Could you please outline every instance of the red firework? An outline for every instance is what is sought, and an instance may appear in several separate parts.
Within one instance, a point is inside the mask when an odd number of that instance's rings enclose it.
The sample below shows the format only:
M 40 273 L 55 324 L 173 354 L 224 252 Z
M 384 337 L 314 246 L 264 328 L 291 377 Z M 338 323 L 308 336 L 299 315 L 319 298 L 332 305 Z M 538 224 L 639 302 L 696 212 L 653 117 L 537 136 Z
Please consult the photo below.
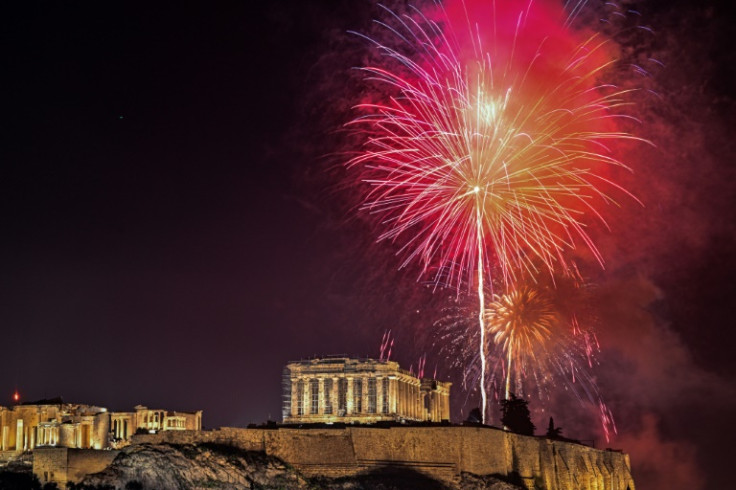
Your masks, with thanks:
M 460 1 L 423 13 L 415 9 L 412 15 L 391 15 L 391 43 L 372 42 L 383 56 L 381 64 L 363 67 L 368 79 L 391 94 L 381 101 L 356 105 L 359 116 L 347 124 L 365 136 L 364 149 L 347 162 L 372 189 L 364 198 L 363 209 L 380 217 L 384 228 L 378 239 L 400 242 L 401 268 L 416 260 L 437 284 L 478 288 L 481 345 L 485 344 L 484 293 L 492 265 L 497 265 L 508 287 L 522 275 L 568 268 L 566 253 L 581 244 L 603 265 L 603 260 L 586 228 L 588 216 L 605 222 L 598 208 L 613 201 L 609 192 L 621 189 L 609 177 L 610 169 L 625 166 L 616 159 L 609 146 L 618 140 L 638 139 L 616 128 L 627 93 L 600 80 L 613 61 L 604 39 L 595 35 L 580 39 L 566 27 L 567 19 L 562 10 L 510 1 L 468 3 Z M 481 351 L 481 388 L 485 378 L 485 354 Z M 483 414 L 485 418 L 486 395 L 482 389 Z

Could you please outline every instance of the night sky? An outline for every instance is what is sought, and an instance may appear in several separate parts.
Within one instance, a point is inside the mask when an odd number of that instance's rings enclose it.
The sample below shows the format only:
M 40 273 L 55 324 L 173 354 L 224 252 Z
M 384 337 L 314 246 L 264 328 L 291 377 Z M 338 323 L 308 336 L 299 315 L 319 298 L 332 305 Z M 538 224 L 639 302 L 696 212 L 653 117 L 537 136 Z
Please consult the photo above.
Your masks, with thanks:
M 346 31 L 368 29 L 378 10 L 368 0 L 139 4 L 127 2 L 24 2 L 0 8 L 2 75 L 0 97 L 0 312 L 1 338 L 0 404 L 8 405 L 15 388 L 26 401 L 50 397 L 127 411 L 137 404 L 179 410 L 203 409 L 206 428 L 280 419 L 281 371 L 287 361 L 323 354 L 377 356 L 382 332 L 390 327 L 398 339 L 394 357 L 408 368 L 423 352 L 442 377 L 455 378 L 433 354 L 430 313 L 440 300 L 415 282 L 416 270 L 399 271 L 390 244 L 374 244 L 375 230 L 352 211 L 354 193 L 335 155 L 346 142 L 339 129 L 357 96 L 354 70 L 367 46 Z M 719 451 L 736 413 L 733 299 L 736 258 L 734 151 L 734 65 L 730 30 L 736 17 L 718 2 L 627 2 L 656 33 L 649 38 L 621 40 L 624 55 L 656 57 L 664 65 L 640 82 L 657 95 L 640 100 L 641 134 L 657 147 L 627 149 L 636 174 L 626 183 L 646 204 L 612 211 L 612 231 L 597 239 L 607 259 L 606 272 L 590 268 L 591 280 L 596 283 L 602 345 L 599 383 L 619 421 L 619 438 L 610 444 L 632 453 L 636 481 L 641 488 L 726 488 L 729 459 Z M 454 412 L 466 414 L 474 402 L 457 387 Z

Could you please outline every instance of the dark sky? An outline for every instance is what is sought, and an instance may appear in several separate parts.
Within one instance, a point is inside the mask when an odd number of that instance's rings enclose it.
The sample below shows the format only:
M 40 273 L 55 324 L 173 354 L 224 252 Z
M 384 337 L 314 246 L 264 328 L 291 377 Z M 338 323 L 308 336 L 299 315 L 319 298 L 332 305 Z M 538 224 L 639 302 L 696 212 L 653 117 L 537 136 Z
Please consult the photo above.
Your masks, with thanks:
M 403 344 L 396 355 L 403 364 L 411 364 L 422 351 L 416 326 L 433 322 L 421 314 L 427 294 L 407 292 L 415 279 L 397 271 L 389 250 L 367 246 L 374 235 L 346 211 L 351 193 L 339 190 L 340 172 L 324 162 L 341 115 L 323 110 L 331 104 L 343 108 L 345 94 L 331 90 L 350 80 L 355 58 L 344 54 L 360 45 L 344 32 L 364 28 L 376 12 L 370 1 L 214 2 L 134 5 L 128 2 L 24 2 L 0 8 L 1 105 L 0 186 L 0 345 L 4 354 L 0 379 L 0 404 L 8 404 L 16 387 L 26 400 L 62 395 L 65 400 L 126 410 L 137 404 L 176 409 L 204 409 L 207 427 L 280 419 L 281 369 L 288 360 L 329 353 L 376 356 L 382 330 L 393 327 Z M 651 349 L 624 362 L 644 390 L 672 386 L 658 400 L 625 406 L 634 395 L 618 388 L 627 382 L 602 374 L 601 385 L 610 384 L 614 408 L 620 404 L 622 442 L 670 454 L 670 461 L 715 462 L 721 426 L 711 422 L 697 435 L 683 425 L 697 425 L 700 416 L 721 417 L 724 428 L 733 425 L 734 335 L 732 297 L 735 258 L 733 168 L 734 61 L 727 31 L 734 17 L 717 3 L 641 1 L 635 6 L 658 34 L 642 49 L 664 59 L 666 67 L 651 76 L 661 101 L 644 106 L 645 133 L 659 148 L 643 152 L 635 189 L 647 204 L 646 218 L 620 215 L 630 223 L 618 238 L 602 239 L 602 248 L 612 253 L 607 277 L 601 274 L 603 296 L 622 297 L 617 291 L 642 291 L 634 300 L 652 328 L 607 329 L 612 350 L 624 352 L 655 337 Z M 650 373 L 648 355 L 671 360 Z M 641 473 L 664 471 L 655 460 Z

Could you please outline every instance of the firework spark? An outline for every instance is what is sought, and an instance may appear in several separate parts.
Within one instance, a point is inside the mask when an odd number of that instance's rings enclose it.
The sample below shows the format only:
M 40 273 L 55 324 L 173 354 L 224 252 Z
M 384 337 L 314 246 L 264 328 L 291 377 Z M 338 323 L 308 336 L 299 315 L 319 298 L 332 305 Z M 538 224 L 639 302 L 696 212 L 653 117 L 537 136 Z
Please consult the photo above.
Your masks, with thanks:
M 582 243 L 602 266 L 603 260 L 585 226 L 589 214 L 605 223 L 597 208 L 612 201 L 610 190 L 620 190 L 609 175 L 614 168 L 626 168 L 609 150 L 612 141 L 637 138 L 617 129 L 626 92 L 598 80 L 614 61 L 608 56 L 605 39 L 594 35 L 580 42 L 565 26 L 567 17 L 540 7 L 520 9 L 517 2 L 493 2 L 492 13 L 474 12 L 468 2 L 439 7 L 429 15 L 414 9 L 412 16 L 390 13 L 391 44 L 372 41 L 382 56 L 379 64 L 362 68 L 371 82 L 383 87 L 374 94 L 379 100 L 357 104 L 358 116 L 347 124 L 365 137 L 364 148 L 347 162 L 371 188 L 364 199 L 362 208 L 380 217 L 384 228 L 378 239 L 400 242 L 401 268 L 417 260 L 421 265 L 421 277 L 428 275 L 438 284 L 478 289 L 480 346 L 485 345 L 485 288 L 490 282 L 491 265 L 498 265 L 504 285 L 512 285 L 520 275 L 567 267 L 566 252 Z M 485 353 L 479 351 L 483 421 L 486 414 Z

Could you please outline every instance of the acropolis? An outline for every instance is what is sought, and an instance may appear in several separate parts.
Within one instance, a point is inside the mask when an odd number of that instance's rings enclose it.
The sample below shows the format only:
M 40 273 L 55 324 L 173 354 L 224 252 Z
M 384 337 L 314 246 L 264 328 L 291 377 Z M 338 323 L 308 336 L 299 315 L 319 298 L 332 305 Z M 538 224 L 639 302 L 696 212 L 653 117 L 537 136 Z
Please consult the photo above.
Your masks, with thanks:
M 259 454 L 258 458 L 270 458 L 310 489 L 309 479 L 338 478 L 359 478 L 363 475 L 407 472 L 453 489 L 464 488 L 465 477 L 514 478 L 515 488 L 557 490 L 635 490 L 628 456 L 618 451 L 595 449 L 572 441 L 516 434 L 500 428 L 476 423 L 454 424 L 450 423 L 450 383 L 405 371 L 395 361 L 339 356 L 329 356 L 290 362 L 283 368 L 283 423 L 202 430 L 202 411 L 182 412 L 137 406 L 130 412 L 111 412 L 100 406 L 64 403 L 60 398 L 0 407 L 0 462 L 31 459 L 33 474 L 41 484 L 54 483 L 59 486 L 107 477 L 106 483 L 118 488 L 147 476 L 149 484 L 140 488 L 169 488 L 155 482 L 180 470 L 176 478 L 190 478 L 178 488 L 192 488 L 212 477 L 214 471 L 225 471 L 217 482 L 228 488 L 238 480 L 244 485 L 231 488 L 250 488 L 250 474 L 238 466 L 223 470 L 236 454 Z M 175 452 L 182 458 L 176 464 L 164 459 Z M 199 464 L 190 459 L 201 452 L 204 456 Z M 132 472 L 125 482 L 119 471 Z M 154 460 L 147 462 L 138 460 L 146 454 Z M 230 448 L 218 457 L 216 448 Z

